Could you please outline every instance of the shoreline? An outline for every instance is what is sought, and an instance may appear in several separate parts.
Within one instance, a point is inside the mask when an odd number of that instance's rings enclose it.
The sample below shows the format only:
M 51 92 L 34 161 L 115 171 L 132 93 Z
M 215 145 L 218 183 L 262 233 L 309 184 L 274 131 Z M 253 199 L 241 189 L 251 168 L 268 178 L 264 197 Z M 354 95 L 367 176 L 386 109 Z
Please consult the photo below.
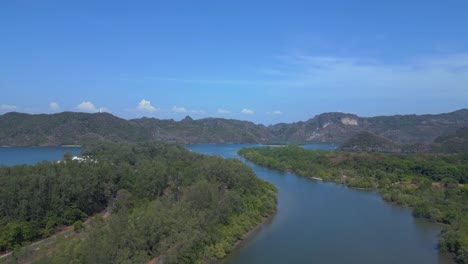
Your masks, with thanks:
M 260 231 L 263 225 L 267 224 L 272 221 L 277 212 L 277 209 L 268 216 L 263 217 L 260 223 L 259 223 L 253 228 L 247 232 L 239 239 L 233 244 L 230 252 L 223 258 L 211 261 L 205 260 L 201 261 L 205 264 L 223 264 L 230 260 L 248 241 L 253 238 L 256 233 Z M 146 264 L 158 264 L 163 263 L 166 255 L 162 254 L 147 261 Z
M 272 221 L 277 212 L 276 209 L 271 215 L 264 217 L 263 217 L 262 221 L 258 224 L 252 229 L 243 235 L 241 239 L 238 240 L 234 243 L 230 253 L 229 254 L 229 255 L 234 251 L 237 249 L 241 249 L 240 248 L 243 243 L 243 242 L 247 242 L 261 229 L 263 225 L 268 223 Z
M 353 187 L 346 184 L 342 182 L 330 180 L 322 180 L 324 179 L 319 180 L 314 177 L 308 177 L 291 171 L 291 173 L 293 173 L 298 176 L 303 177 L 304 177 L 318 181 L 321 181 L 325 183 L 330 183 L 340 185 L 353 190 L 365 192 L 374 192 L 379 195 L 383 202 L 392 206 L 398 207 L 399 208 L 410 209 L 412 214 L 413 207 L 413 206 L 398 204 L 397 202 L 389 201 L 391 200 L 386 200 L 382 195 L 379 188 L 378 187 L 372 188 Z M 443 222 L 431 221 L 430 219 L 422 217 L 417 217 L 413 215 L 412 216 L 412 218 L 418 221 L 422 221 L 428 223 L 437 225 L 441 227 L 447 227 L 451 225 Z M 455 256 L 455 254 L 451 252 L 438 252 L 441 254 L 451 255 Z
M 427 223 L 434 224 L 442 228 L 450 226 L 450 224 L 442 223 L 444 222 L 432 221 L 427 218 L 414 216 L 413 213 L 414 207 L 407 205 L 403 205 L 392 201 L 386 200 L 383 196 L 379 187 L 364 188 L 360 187 L 354 187 L 350 186 L 344 182 L 327 179 L 324 179 L 316 177 L 308 176 L 295 172 L 293 169 L 283 170 L 267 166 L 264 166 L 254 162 L 241 155 L 245 159 L 261 167 L 284 172 L 288 172 L 300 177 L 302 177 L 318 182 L 330 183 L 332 184 L 341 185 L 345 187 L 356 191 L 365 192 L 376 192 L 385 204 L 392 206 L 409 209 L 411 212 L 411 218 L 417 221 L 422 221 Z M 457 254 L 453 252 L 444 252 L 440 250 L 440 236 L 443 230 L 442 229 L 439 233 L 437 241 L 437 251 L 440 259 L 442 257 L 448 258 L 447 261 L 448 262 L 455 264 L 455 261 Z
M 250 240 L 254 238 L 257 233 L 260 232 L 263 226 L 268 224 L 272 222 L 277 213 L 277 210 L 276 210 L 267 216 L 262 218 L 262 221 L 259 223 L 253 228 L 246 233 L 232 245 L 231 251 L 223 258 L 217 260 L 211 263 L 218 264 L 225 264 L 229 262 Z

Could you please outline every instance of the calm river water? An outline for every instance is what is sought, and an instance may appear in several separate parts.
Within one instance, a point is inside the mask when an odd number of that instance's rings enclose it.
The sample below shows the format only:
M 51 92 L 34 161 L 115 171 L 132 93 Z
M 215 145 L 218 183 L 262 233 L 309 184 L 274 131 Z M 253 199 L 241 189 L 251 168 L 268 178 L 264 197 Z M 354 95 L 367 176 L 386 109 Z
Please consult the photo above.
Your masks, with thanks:
M 263 225 L 252 237 L 240 245 L 224 262 L 237 264 L 260 263 L 274 264 L 279 263 L 358 263 L 362 264 L 389 263 L 410 264 L 452 263 L 448 256 L 440 256 L 437 249 L 438 235 L 442 227 L 412 217 L 410 209 L 398 207 L 385 203 L 377 193 L 354 190 L 341 185 L 317 181 L 289 173 L 285 173 L 260 167 L 246 161 L 237 155 L 239 148 L 259 145 L 220 145 L 205 144 L 188 146 L 192 151 L 200 153 L 240 159 L 252 168 L 259 177 L 276 185 L 279 191 L 277 213 L 269 223 Z M 53 161 L 60 159 L 67 150 L 75 155 L 79 154 L 81 148 L 37 148 L 13 148 L 0 148 L 0 165 L 33 164 L 44 160 Z M 303 147 L 310 149 L 335 149 L 335 144 L 314 144 Z
M 259 145 L 221 145 L 203 144 L 187 146 L 191 151 L 207 154 L 240 159 L 252 168 L 259 177 L 274 184 L 278 189 L 278 212 L 270 222 L 263 225 L 256 234 L 246 241 L 223 262 L 236 264 L 261 263 L 273 264 L 278 263 L 357 263 L 364 264 L 389 263 L 409 264 L 452 263 L 450 256 L 440 256 L 436 247 L 441 226 L 412 218 L 410 209 L 394 206 L 384 202 L 376 192 L 354 190 L 341 185 L 313 180 L 290 173 L 281 172 L 260 167 L 236 155 L 239 148 Z M 314 144 L 303 147 L 310 149 L 335 149 L 335 144 Z

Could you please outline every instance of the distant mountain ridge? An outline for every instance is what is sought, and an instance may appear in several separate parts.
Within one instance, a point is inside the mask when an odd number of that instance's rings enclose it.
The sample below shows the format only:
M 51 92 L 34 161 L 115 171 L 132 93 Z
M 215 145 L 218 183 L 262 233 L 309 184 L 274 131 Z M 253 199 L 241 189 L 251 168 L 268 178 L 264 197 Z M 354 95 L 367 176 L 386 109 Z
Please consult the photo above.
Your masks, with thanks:
M 291 123 L 283 123 L 267 126 L 239 120 L 218 118 L 206 118 L 197 120 L 187 117 L 181 121 L 167 120 L 146 117 L 128 120 L 120 118 L 108 113 L 88 113 L 66 112 L 54 114 L 39 114 L 35 115 L 13 112 L 0 115 L 0 146 L 42 146 L 81 145 L 101 141 L 130 142 L 156 140 L 174 141 L 182 143 L 252 143 L 277 142 L 332 142 L 339 143 L 344 142 L 360 132 L 368 131 L 374 134 L 388 139 L 397 144 L 425 144 L 432 143 L 437 138 L 455 133 L 459 128 L 468 128 L 468 109 L 463 109 L 454 112 L 434 115 L 403 115 L 368 117 L 360 117 L 356 115 L 336 112 L 320 114 L 306 121 Z

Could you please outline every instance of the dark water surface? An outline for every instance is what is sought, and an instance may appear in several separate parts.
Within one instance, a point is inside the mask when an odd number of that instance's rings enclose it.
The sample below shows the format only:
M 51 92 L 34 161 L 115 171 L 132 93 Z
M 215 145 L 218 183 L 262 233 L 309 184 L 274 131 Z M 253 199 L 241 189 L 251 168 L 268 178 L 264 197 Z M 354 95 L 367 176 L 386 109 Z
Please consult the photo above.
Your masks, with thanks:
M 34 164 L 43 161 L 56 161 L 62 159 L 64 153 L 69 152 L 76 156 L 80 155 L 81 147 L 0 147 L 0 165 L 5 165 L 7 166 L 23 164 Z
M 341 185 L 313 180 L 290 173 L 285 173 L 260 167 L 237 156 L 239 148 L 259 145 L 223 145 L 201 144 L 188 146 L 192 151 L 206 154 L 222 156 L 226 158 L 239 158 L 252 168 L 259 177 L 276 185 L 279 191 L 278 198 L 278 212 L 270 222 L 263 225 L 255 235 L 246 241 L 226 259 L 224 263 L 237 263 L 241 264 L 256 263 L 359 263 L 363 264 L 388 263 L 412 264 L 453 263 L 448 256 L 440 256 L 437 249 L 437 243 L 441 226 L 413 218 L 410 209 L 391 205 L 384 202 L 376 192 L 354 190 Z M 319 144 L 304 146 L 309 149 L 335 149 L 334 145 Z

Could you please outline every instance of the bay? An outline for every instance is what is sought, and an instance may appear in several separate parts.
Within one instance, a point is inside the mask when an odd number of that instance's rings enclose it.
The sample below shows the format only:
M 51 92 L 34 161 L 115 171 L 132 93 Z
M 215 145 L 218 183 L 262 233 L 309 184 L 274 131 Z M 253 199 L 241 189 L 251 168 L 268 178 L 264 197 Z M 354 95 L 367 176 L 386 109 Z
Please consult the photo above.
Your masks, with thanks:
M 10 166 L 15 165 L 26 164 L 31 165 L 43 161 L 48 161 L 53 162 L 62 159 L 64 153 L 69 152 L 76 156 L 80 155 L 81 147 L 0 147 L 0 165 Z

